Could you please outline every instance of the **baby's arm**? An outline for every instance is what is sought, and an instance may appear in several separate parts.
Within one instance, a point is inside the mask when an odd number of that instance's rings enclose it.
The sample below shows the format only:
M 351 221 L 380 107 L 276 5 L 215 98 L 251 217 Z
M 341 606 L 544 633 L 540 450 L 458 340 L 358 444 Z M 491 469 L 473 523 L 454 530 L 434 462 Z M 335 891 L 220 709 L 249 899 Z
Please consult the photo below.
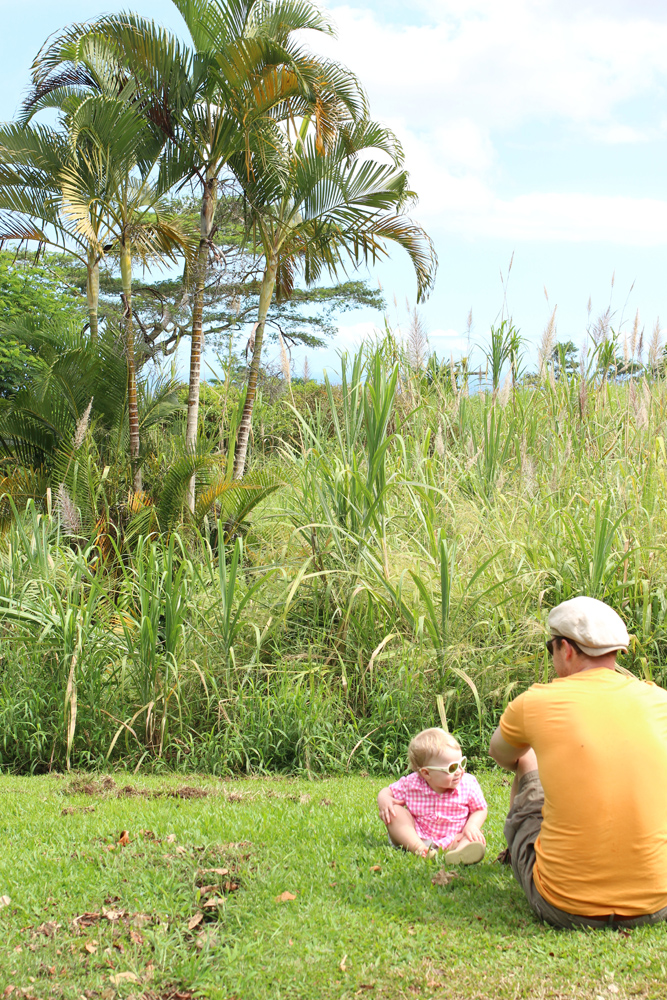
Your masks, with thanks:
M 378 795 L 378 807 L 380 819 L 388 826 L 396 816 L 396 812 L 395 807 L 402 804 L 395 799 L 390 786 L 387 786 L 380 791 Z
M 462 839 L 464 837 L 473 842 L 487 843 L 481 829 L 488 815 L 488 810 L 484 808 L 471 812 L 461 834 Z

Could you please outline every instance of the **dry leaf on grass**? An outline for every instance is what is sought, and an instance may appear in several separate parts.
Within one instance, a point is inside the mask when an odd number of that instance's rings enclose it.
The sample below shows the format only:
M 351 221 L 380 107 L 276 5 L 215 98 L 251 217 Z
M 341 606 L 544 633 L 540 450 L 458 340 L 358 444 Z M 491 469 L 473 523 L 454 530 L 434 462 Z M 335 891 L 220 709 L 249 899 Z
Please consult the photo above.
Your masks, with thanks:
M 189 920 L 188 925 L 188 929 L 192 930 L 200 924 L 203 919 L 203 913 L 197 913 Z
M 342 959 L 340 963 L 339 967 L 342 972 L 346 972 L 346 964 L 347 954 L 345 954 Z
M 120 920 L 124 916 L 126 911 L 120 910 L 109 909 L 102 911 L 102 916 L 110 922 L 114 922 Z
M 176 841 L 176 835 L 174 834 L 169 834 L 165 839 L 166 843 L 175 843 Z
M 131 928 L 129 934 L 131 941 L 135 944 L 139 945 L 143 945 L 144 939 L 142 935 L 138 932 Z
M 208 900 L 203 904 L 204 908 L 214 908 L 219 906 L 223 906 L 225 903 L 224 897 L 219 897 L 215 896 Z
M 124 846 L 130 843 L 129 834 L 127 830 L 123 830 L 120 835 L 118 842 L 119 845 Z
M 370 867 L 370 871 L 375 872 L 379 872 L 382 870 L 380 865 L 378 864 L 377 864 Z
M 441 868 L 431 880 L 433 885 L 441 886 L 445 886 L 455 879 L 459 879 L 463 877 L 455 871 L 447 871 Z
M 4 989 L 3 995 L 4 997 L 8 997 L 14 992 L 16 988 L 15 985 L 11 984 Z
M 236 792 L 232 792 L 227 797 L 229 802 L 238 802 L 242 801 L 244 797 L 242 793 Z
M 222 876 L 229 874 L 229 868 L 203 868 L 198 870 L 203 874 L 211 873 L 216 874 Z
M 140 981 L 138 976 L 134 973 L 130 971 L 120 972 L 110 976 L 109 979 L 112 984 L 117 986 L 122 984 L 124 982 L 128 982 L 139 983 Z
M 49 938 L 54 937 L 61 925 L 58 923 L 49 921 L 43 923 L 35 929 L 35 934 L 39 934 Z
M 9 895 L 2 895 L 0 898 L 0 908 L 3 908 L 11 904 L 11 899 Z
M 86 942 L 84 946 L 86 952 L 90 954 L 96 953 L 97 949 L 96 943 Z
M 284 891 L 284 892 L 277 896 L 276 897 L 276 902 L 283 902 L 292 901 L 296 899 L 296 895 L 295 895 L 288 891 Z
M 80 929 L 92 926 L 100 920 L 101 916 L 100 912 L 87 912 L 76 917 L 72 920 L 72 924 L 77 933 Z
M 199 887 L 200 896 L 205 896 L 218 889 L 217 884 L 213 884 L 211 885 L 206 885 Z

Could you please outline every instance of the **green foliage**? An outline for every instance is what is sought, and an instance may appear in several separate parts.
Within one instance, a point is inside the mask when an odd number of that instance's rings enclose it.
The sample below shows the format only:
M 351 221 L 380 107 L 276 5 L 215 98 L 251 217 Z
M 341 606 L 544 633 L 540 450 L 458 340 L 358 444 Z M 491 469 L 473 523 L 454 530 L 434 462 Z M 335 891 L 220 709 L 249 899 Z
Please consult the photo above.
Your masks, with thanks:
M 22 384 L 33 366 L 33 352 L 30 346 L 14 335 L 12 328 L 19 324 L 53 324 L 83 328 L 88 318 L 85 301 L 69 283 L 67 271 L 61 257 L 44 253 L 38 260 L 33 256 L 19 255 L 7 250 L 0 250 L 0 396 L 9 396 Z
M 659 683 L 667 682 L 667 599 L 664 588 L 667 493 L 667 384 L 651 374 L 611 381 L 602 359 L 557 380 L 550 369 L 512 387 L 469 396 L 465 377 L 429 378 L 391 334 L 341 362 L 341 384 L 299 384 L 267 376 L 260 386 L 249 474 L 240 482 L 230 480 L 235 429 L 244 400 L 232 364 L 224 381 L 204 387 L 199 447 L 185 454 L 179 441 L 184 411 L 169 380 L 144 385 L 141 400 L 145 490 L 129 495 L 124 408 L 105 388 L 104 366 L 123 363 L 103 346 L 90 356 L 74 337 L 67 350 L 57 350 L 58 332 L 31 332 L 38 372 L 21 393 L 0 415 L 6 447 L 5 518 L 10 527 L 0 539 L 0 634 L 7 650 L 0 690 L 4 768 L 26 771 L 103 762 L 144 768 L 205 767 L 221 772 L 281 770 L 314 773 L 354 768 L 399 773 L 411 734 L 442 717 L 465 737 L 470 756 L 484 759 L 489 735 L 506 702 L 530 683 L 548 677 L 544 622 L 551 606 L 580 592 L 602 597 L 621 613 L 634 637 L 624 667 Z M 101 401 L 75 450 L 77 428 L 96 377 Z M 191 474 L 196 478 L 194 513 L 184 503 Z M 39 502 L 22 510 L 31 493 Z

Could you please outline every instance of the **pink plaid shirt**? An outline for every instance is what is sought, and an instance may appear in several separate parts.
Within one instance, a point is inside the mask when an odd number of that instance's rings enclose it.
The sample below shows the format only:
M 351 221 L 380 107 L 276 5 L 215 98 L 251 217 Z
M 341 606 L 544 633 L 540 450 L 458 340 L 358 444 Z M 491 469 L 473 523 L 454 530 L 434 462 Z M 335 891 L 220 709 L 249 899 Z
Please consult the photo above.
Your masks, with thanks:
M 488 808 L 480 786 L 476 778 L 466 773 L 462 777 L 457 787 L 441 792 L 435 792 L 417 772 L 413 772 L 389 786 L 395 800 L 400 804 L 405 806 L 414 818 L 416 831 L 421 839 L 431 840 L 440 847 L 447 847 L 463 829 L 470 814 L 475 811 Z

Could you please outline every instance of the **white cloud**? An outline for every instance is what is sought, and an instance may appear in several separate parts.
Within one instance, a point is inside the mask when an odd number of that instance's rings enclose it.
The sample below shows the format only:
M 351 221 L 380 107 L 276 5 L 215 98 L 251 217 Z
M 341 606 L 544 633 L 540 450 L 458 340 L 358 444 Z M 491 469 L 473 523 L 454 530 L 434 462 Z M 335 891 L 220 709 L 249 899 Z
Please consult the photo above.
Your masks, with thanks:
M 508 137 L 530 148 L 535 141 L 534 127 L 549 127 L 554 161 L 569 155 L 568 169 L 579 147 L 642 144 L 665 140 L 665 122 L 649 118 L 667 82 L 667 4 L 645 0 L 589 0 L 432 0 L 421 3 L 422 21 L 411 25 L 387 23 L 378 12 L 349 5 L 332 8 L 339 31 L 339 42 L 325 44 L 328 52 L 357 72 L 369 92 L 373 115 L 391 124 L 403 142 L 412 185 L 421 197 L 416 214 L 431 232 L 510 238 L 514 240 L 609 240 L 637 245 L 654 245 L 667 243 L 667 201 L 629 197 L 620 174 L 617 193 L 603 196 L 595 194 L 595 178 L 587 171 L 586 154 L 581 155 L 580 177 L 567 169 L 569 191 L 549 191 L 539 175 L 521 181 L 521 191 L 502 187 L 513 181 L 500 142 Z M 567 154 L 558 147 L 564 132 L 570 136 Z M 642 121 L 635 119 L 641 102 Z

